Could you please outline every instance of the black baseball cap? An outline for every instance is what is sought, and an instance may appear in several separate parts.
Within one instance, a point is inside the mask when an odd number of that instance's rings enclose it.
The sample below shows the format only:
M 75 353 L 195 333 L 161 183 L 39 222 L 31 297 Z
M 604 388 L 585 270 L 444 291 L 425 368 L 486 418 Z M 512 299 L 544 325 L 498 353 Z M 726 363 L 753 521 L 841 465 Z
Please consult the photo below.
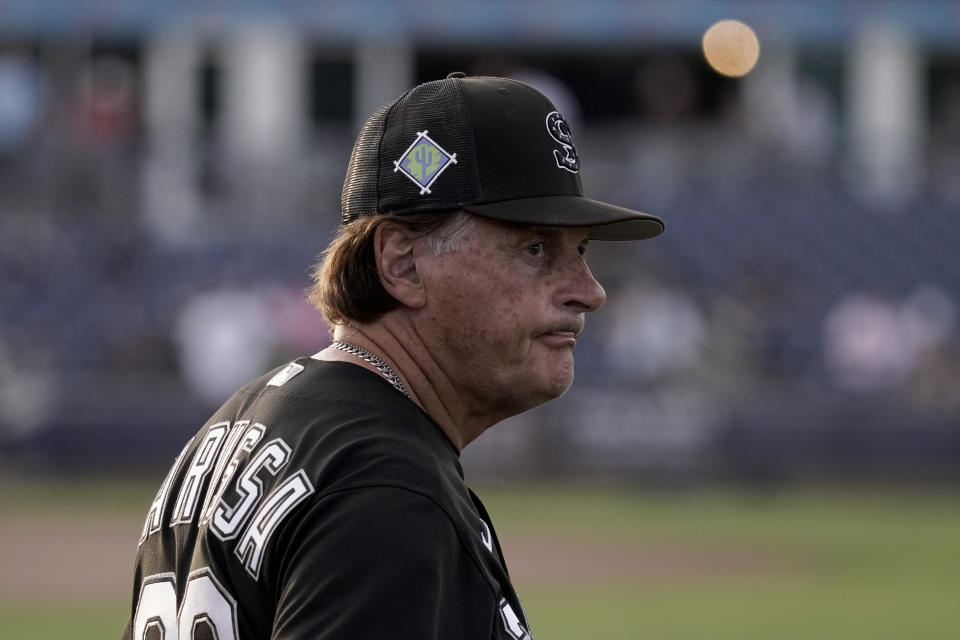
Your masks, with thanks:
M 599 240 L 636 240 L 660 235 L 665 225 L 657 217 L 584 197 L 579 173 L 581 164 L 566 120 L 545 95 L 525 83 L 500 77 L 468 77 L 456 72 L 445 79 L 419 85 L 375 112 L 363 127 L 354 146 L 342 193 L 342 224 L 366 215 L 385 214 L 397 215 L 464 210 L 487 218 L 516 223 L 549 226 L 590 227 L 590 237 Z

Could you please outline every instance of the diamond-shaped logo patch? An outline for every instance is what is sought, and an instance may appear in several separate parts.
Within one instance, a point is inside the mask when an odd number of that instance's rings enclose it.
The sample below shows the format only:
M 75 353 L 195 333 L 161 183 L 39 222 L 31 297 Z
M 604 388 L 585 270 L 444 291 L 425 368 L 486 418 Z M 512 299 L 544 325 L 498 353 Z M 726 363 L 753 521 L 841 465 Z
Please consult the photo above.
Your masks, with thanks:
M 427 135 L 428 131 L 417 132 L 417 138 L 403 154 L 400 159 L 394 162 L 395 167 L 394 172 L 399 171 L 409 178 L 420 187 L 420 195 L 431 193 L 430 187 L 447 167 L 457 163 L 456 154 L 449 154 L 438 144 Z

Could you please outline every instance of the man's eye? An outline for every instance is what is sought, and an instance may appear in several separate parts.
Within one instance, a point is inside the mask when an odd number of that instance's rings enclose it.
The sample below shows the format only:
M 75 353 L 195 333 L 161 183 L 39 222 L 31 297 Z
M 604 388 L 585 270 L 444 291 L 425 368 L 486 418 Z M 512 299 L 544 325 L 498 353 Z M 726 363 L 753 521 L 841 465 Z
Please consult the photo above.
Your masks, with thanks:
M 538 242 L 527 246 L 526 250 L 528 254 L 534 257 L 542 257 L 545 252 L 545 246 L 544 242 Z

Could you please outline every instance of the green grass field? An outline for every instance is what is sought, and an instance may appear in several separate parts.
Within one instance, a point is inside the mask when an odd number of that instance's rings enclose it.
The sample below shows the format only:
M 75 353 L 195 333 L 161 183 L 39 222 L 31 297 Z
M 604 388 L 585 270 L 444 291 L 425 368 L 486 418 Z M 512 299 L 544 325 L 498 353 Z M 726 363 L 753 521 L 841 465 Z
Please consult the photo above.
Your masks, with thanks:
M 809 489 L 774 493 L 630 491 L 622 488 L 530 487 L 489 487 L 478 488 L 494 519 L 537 640 L 584 638 L 757 639 L 952 639 L 960 636 L 960 494 Z M 2 637 L 87 640 L 118 637 L 128 611 L 130 546 L 120 544 L 106 586 L 93 593 L 81 588 L 49 597 L 18 593 L 15 585 L 5 584 L 0 605 Z M 138 533 L 142 514 L 155 489 L 151 484 L 30 484 L 7 482 L 0 503 L 0 523 L 37 521 L 41 526 L 63 531 L 63 545 L 83 545 L 66 534 L 72 524 L 89 520 L 123 528 L 119 539 Z M 558 557 L 529 562 L 523 550 L 540 547 L 567 550 Z M 16 551 L 0 548 L 0 558 Z
M 490 509 L 503 523 L 501 537 L 559 531 L 603 542 L 627 539 L 645 544 L 721 550 L 750 548 L 787 559 L 786 565 L 758 574 L 739 574 L 721 571 L 696 577 L 670 577 L 619 584 L 555 584 L 526 589 L 518 585 L 537 638 L 552 638 L 791 639 L 943 639 L 960 637 L 960 500 L 956 495 L 888 494 L 818 490 L 767 495 L 724 493 L 665 494 L 577 491 L 491 495 Z

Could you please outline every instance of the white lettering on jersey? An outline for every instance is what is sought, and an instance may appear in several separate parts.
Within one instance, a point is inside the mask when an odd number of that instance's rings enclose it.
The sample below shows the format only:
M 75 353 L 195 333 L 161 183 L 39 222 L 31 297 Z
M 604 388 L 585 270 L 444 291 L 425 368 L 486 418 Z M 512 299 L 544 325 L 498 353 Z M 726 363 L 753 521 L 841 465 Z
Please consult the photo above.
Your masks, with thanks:
M 524 628 L 512 607 L 505 598 L 501 598 L 499 605 L 502 620 L 507 631 L 517 640 L 532 640 L 532 635 Z
M 208 524 L 215 536 L 225 542 L 241 536 L 233 551 L 253 579 L 258 579 L 269 541 L 284 519 L 315 490 L 303 469 L 297 470 L 266 495 L 262 472 L 277 476 L 290 460 L 292 448 L 280 438 L 275 438 L 254 452 L 268 429 L 261 423 L 250 424 L 251 420 L 240 420 L 231 426 L 228 421 L 211 425 L 188 463 L 187 454 L 196 438 L 191 439 L 179 454 L 161 486 L 147 514 L 139 544 L 161 528 L 165 509 L 173 497 L 169 494 L 177 476 L 184 469 L 183 482 L 173 504 L 170 525 L 192 523 L 203 495 L 203 503 L 199 511 L 199 524 Z M 155 582 L 145 583 L 140 610 L 155 613 L 139 621 L 138 639 L 148 632 L 163 638 L 173 638 L 204 625 L 228 635 L 216 636 L 222 640 L 231 637 L 229 620 L 221 615 L 215 619 L 212 604 L 225 602 L 230 596 L 219 587 L 212 575 L 189 579 L 195 601 L 185 601 L 181 608 L 178 629 L 175 607 L 175 591 L 171 591 L 172 575 L 158 574 Z M 235 481 L 244 454 L 253 455 Z M 231 507 L 225 495 L 232 485 L 230 497 L 239 497 Z M 174 612 L 167 611 L 171 598 L 174 602 Z
M 149 509 L 139 542 L 138 546 L 142 545 L 149 535 L 154 533 L 160 529 L 163 512 L 163 508 L 166 502 L 170 487 L 177 472 L 182 463 L 187 452 L 192 444 L 193 437 L 184 447 L 176 459 L 162 484 L 161 485 L 156 496 Z
M 264 425 L 257 423 L 248 427 L 250 420 L 237 421 L 232 428 L 226 444 L 218 460 L 211 479 L 210 489 L 207 493 L 198 523 L 202 526 L 208 522 L 214 508 L 218 504 L 238 467 L 239 459 L 242 454 L 251 452 L 261 439 L 265 431 Z
M 183 480 L 177 500 L 175 504 L 170 524 L 173 525 L 189 523 L 193 519 L 199 500 L 203 483 L 212 468 L 224 439 L 228 432 L 229 423 L 223 422 L 211 426 L 192 459 L 191 465 Z
M 224 640 L 236 640 L 239 636 L 237 621 L 237 608 L 236 601 L 216 579 L 209 569 L 203 568 L 190 574 L 179 616 L 179 639 L 190 639 L 200 636 L 195 630 L 201 625 L 208 625 L 208 637 Z
M 254 580 L 258 579 L 265 549 L 274 531 L 289 512 L 315 491 L 302 468 L 274 489 L 257 510 L 236 547 L 235 553 Z
M 263 483 L 257 474 L 264 469 L 275 476 L 288 461 L 291 449 L 282 439 L 278 438 L 266 444 L 252 459 L 238 480 L 236 490 L 242 497 L 236 506 L 231 507 L 221 498 L 210 521 L 210 528 L 219 539 L 223 541 L 235 538 L 263 494 Z
M 481 541 L 488 550 L 489 552 L 493 553 L 493 543 L 492 538 L 489 527 L 485 521 L 481 520 L 482 528 L 480 532 Z
M 280 387 L 298 374 L 304 370 L 304 366 L 294 362 L 291 362 L 285 367 L 271 378 L 267 385 L 268 386 L 273 386 Z
M 217 640 L 238 640 L 237 601 L 219 582 L 207 567 L 191 572 L 186 583 L 182 606 L 178 614 L 176 578 L 174 573 L 162 573 L 145 577 L 134 615 L 132 640 L 146 640 L 150 637 L 166 640 L 189 640 L 198 636 L 213 638 Z M 202 636 L 196 632 L 201 626 L 207 626 L 206 632 Z
M 175 573 L 164 573 L 150 576 L 145 579 L 143 583 L 135 612 L 132 633 L 132 639 L 137 640 L 145 640 L 148 636 L 148 632 L 153 631 L 153 637 L 164 639 L 177 637 L 177 610 L 175 581 Z

